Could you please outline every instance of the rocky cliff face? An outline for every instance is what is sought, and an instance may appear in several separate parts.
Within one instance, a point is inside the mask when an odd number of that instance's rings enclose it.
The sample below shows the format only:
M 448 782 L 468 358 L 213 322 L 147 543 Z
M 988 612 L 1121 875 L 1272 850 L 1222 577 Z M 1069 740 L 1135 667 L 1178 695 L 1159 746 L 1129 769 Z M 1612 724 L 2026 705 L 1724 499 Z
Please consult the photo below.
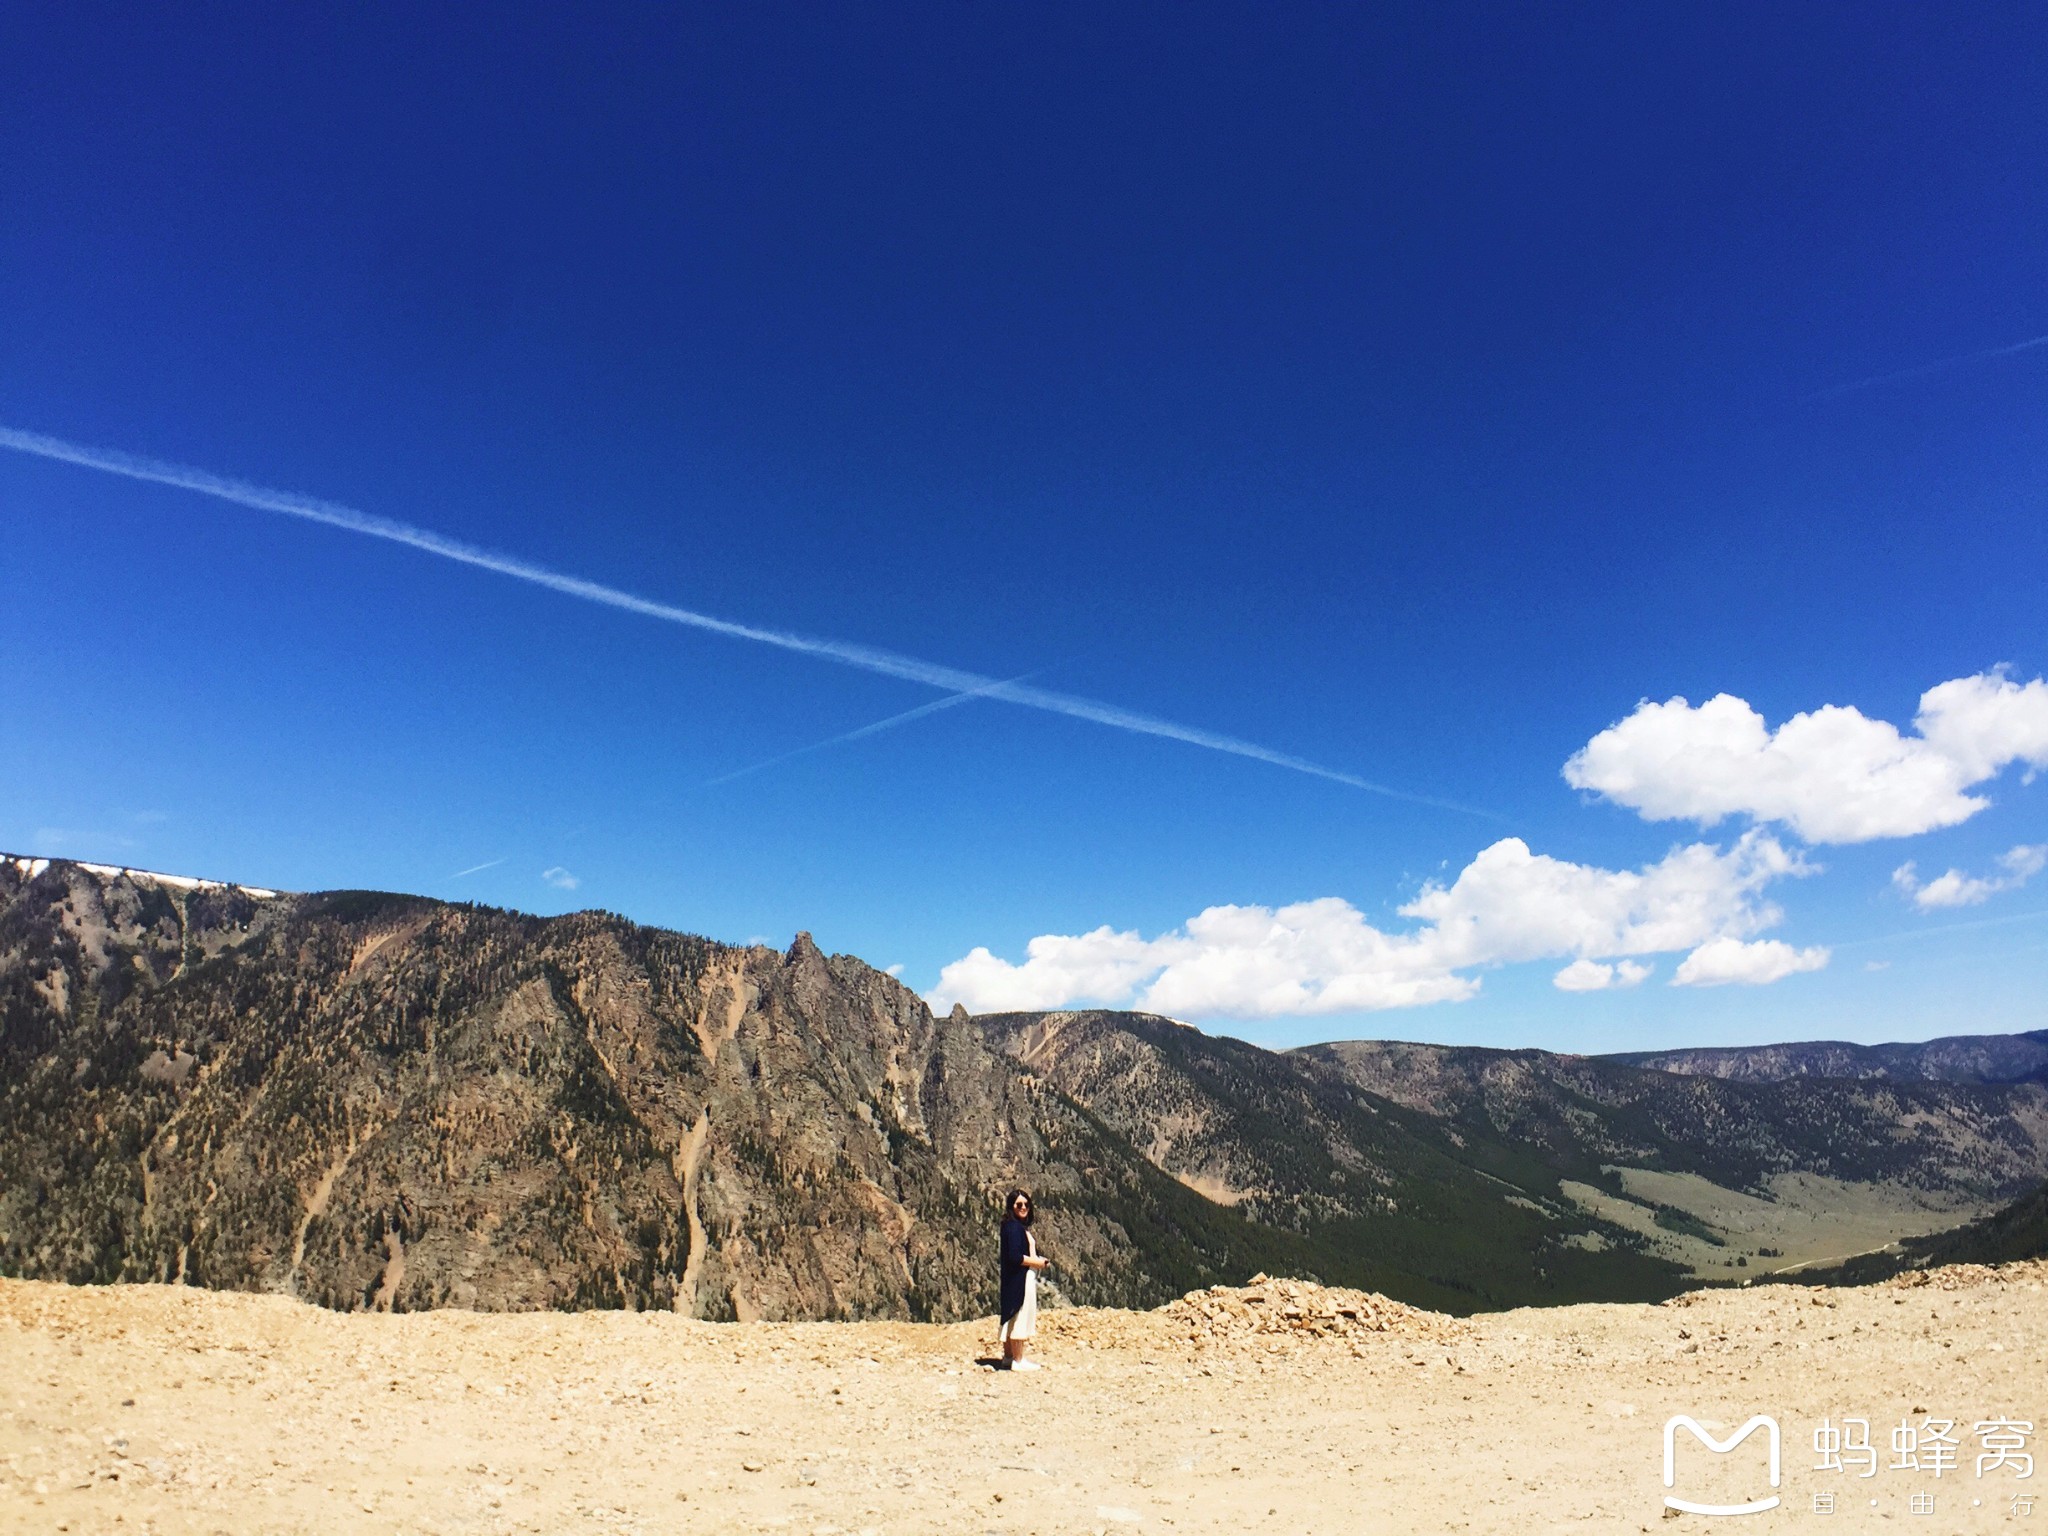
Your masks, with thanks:
M 1058 1276 L 1072 1299 L 1150 1304 L 1187 1287 L 1287 1262 L 1252 1226 L 1177 1185 L 991 1046 L 963 1014 L 940 1020 L 894 979 L 799 937 L 788 952 L 729 947 L 589 913 L 551 920 L 380 894 L 275 895 L 48 861 L 0 858 L 0 1271 L 81 1281 L 143 1279 L 282 1291 L 341 1308 L 659 1306 L 707 1317 L 962 1317 L 993 1310 L 993 1215 L 1000 1190 L 1019 1181 L 1038 1191 Z

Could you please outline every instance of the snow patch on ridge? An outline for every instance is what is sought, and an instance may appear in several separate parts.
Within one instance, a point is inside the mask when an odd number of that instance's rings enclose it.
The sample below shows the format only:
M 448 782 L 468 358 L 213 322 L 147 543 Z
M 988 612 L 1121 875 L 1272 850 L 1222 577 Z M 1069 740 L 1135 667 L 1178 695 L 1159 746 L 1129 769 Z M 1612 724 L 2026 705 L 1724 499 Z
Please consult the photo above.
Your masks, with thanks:
M 237 890 L 257 899 L 274 899 L 279 893 L 273 890 L 125 867 L 78 861 L 76 867 L 105 879 L 125 878 L 138 883 L 152 883 L 184 890 Z M 28 878 L 33 879 L 49 868 L 51 861 L 46 858 L 0 855 L 9 859 Z

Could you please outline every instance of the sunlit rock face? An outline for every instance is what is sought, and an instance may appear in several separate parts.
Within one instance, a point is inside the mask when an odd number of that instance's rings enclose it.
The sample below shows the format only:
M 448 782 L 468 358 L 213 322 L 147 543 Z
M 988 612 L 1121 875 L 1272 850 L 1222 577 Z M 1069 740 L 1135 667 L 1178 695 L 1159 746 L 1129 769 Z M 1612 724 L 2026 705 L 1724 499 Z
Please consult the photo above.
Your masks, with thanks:
M 551 919 L 376 893 L 281 894 L 55 861 L 4 858 L 0 880 L 0 1270 L 83 1282 L 131 1279 L 286 1292 L 338 1308 L 668 1307 L 707 1317 L 966 1317 L 994 1308 L 994 1204 L 1012 1182 L 1037 1189 L 1067 1299 L 1147 1303 L 1258 1267 L 1244 1233 L 992 1048 L 969 1020 L 939 1019 L 893 978 L 799 937 L 786 954 L 648 929 L 596 912 Z

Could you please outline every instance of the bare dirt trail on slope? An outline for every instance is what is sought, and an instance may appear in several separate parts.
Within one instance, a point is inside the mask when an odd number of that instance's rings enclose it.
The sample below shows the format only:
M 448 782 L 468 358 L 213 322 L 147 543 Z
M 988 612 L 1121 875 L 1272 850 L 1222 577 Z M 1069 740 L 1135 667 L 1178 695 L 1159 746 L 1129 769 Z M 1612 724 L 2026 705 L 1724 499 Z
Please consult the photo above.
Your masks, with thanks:
M 2035 1263 L 1841 1292 L 1784 1286 L 1697 1294 L 1663 1306 L 1584 1306 L 1455 1320 L 1289 1282 L 1195 1296 L 1152 1313 L 1075 1310 L 1044 1314 L 1038 1374 L 986 1370 L 986 1325 L 704 1323 L 655 1313 L 338 1315 L 285 1299 L 147 1286 L 88 1288 L 0 1281 L 0 1532 L 798 1532 L 1573 1532 L 1762 1528 L 1766 1522 L 1665 1514 L 1660 1431 L 1670 1415 L 1689 1413 L 1723 1436 L 1760 1411 L 1784 1426 L 1783 1476 L 1771 1529 L 2048 1532 L 2048 1497 L 2031 1518 L 2013 1515 L 2013 1496 L 2048 1482 L 1974 1471 L 1972 1425 L 1999 1415 L 2048 1422 L 2048 1265 Z M 1813 1470 L 1815 1425 L 1866 1416 L 1885 1462 L 1899 1420 L 1954 1419 L 1962 1460 L 1941 1477 L 1881 1469 L 1870 1479 Z M 1763 1492 L 1762 1457 L 1711 1456 L 1685 1451 L 1681 1492 L 1735 1499 Z M 1914 1519 L 1908 1500 L 1922 1492 L 1938 1501 L 1935 1520 Z M 1837 1514 L 1814 1513 L 1815 1495 L 1833 1493 Z

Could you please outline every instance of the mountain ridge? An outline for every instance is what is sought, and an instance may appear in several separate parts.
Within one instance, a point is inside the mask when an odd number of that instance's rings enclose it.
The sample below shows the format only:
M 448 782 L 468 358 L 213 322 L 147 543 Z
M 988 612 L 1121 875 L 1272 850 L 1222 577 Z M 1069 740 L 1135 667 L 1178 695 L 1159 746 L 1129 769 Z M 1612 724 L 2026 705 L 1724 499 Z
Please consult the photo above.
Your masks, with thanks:
M 1362 1255 L 1324 1250 L 1209 1201 L 1151 1165 L 1083 1110 L 996 1053 L 963 1014 L 940 1018 L 896 979 L 799 935 L 788 951 L 720 944 L 587 911 L 551 919 L 377 891 L 279 894 L 54 861 L 0 859 L 0 1272 L 77 1281 L 140 1279 L 284 1292 L 340 1308 L 660 1306 L 707 1317 L 962 1317 L 992 1308 L 996 1198 L 1019 1180 L 1036 1188 L 1067 1299 L 1135 1306 L 1265 1269 L 1315 1273 L 1454 1305 L 1458 1294 Z
M 1713 1076 L 1735 1081 L 1781 1081 L 1794 1077 L 1857 1078 L 1988 1083 L 2048 1081 L 2048 1029 L 2001 1035 L 1948 1036 L 1922 1042 L 1890 1042 L 1865 1045 L 1842 1041 L 1806 1041 L 1754 1046 L 1681 1048 L 1670 1050 L 1608 1054 L 1603 1060 L 1669 1072 Z
M 1162 1167 L 1197 1186 L 1229 1190 L 1252 1215 L 1308 1233 L 1363 1222 L 1376 1246 L 1410 1267 L 1476 1239 L 1468 1227 L 1425 1235 L 1400 1212 L 1417 1201 L 1393 1186 L 1434 1169 L 1429 1201 L 1485 1219 L 1503 1243 L 1531 1246 L 1541 1268 L 1574 1268 L 1587 1248 L 1620 1265 L 1619 1249 L 1680 1263 L 1706 1277 L 1800 1256 L 1952 1226 L 2015 1198 L 2048 1175 L 2048 1084 L 1883 1079 L 1744 1081 L 1650 1069 L 1591 1055 L 1355 1040 L 1272 1052 L 1152 1016 L 1073 1010 L 982 1017 L 999 1044 L 1097 1113 Z M 1509 1202 L 1542 1218 L 1533 1232 L 1475 1198 L 1484 1183 L 1513 1190 Z
M 1302 1275 L 1456 1312 L 1545 1301 L 1656 1299 L 1769 1251 L 1773 1213 L 1882 1192 L 1865 1226 L 1881 1242 L 1992 1211 L 2048 1174 L 2048 1087 L 2038 1082 L 1736 1081 L 1582 1057 L 1356 1041 L 1277 1053 L 1154 1016 L 1100 1011 L 939 1017 L 896 979 L 799 935 L 787 950 L 726 945 L 592 911 L 548 918 L 386 892 L 289 893 L 69 861 L 0 856 L 0 1274 L 79 1280 L 145 1279 L 297 1294 L 339 1308 L 665 1307 L 704 1317 L 966 1317 L 993 1306 L 991 1227 L 1001 1189 L 1022 1181 L 1038 1190 L 1058 1299 L 1142 1305 L 1262 1270 Z

